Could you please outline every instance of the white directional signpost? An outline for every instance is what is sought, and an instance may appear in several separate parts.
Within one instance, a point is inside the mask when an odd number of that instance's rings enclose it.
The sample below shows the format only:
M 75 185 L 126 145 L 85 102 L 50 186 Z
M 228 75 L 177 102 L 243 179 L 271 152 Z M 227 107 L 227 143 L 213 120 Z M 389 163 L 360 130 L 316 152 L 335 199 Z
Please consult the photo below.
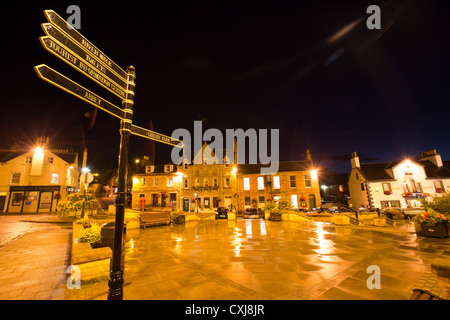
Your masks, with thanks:
M 110 272 L 108 300 L 123 300 L 123 276 L 124 268 L 122 260 L 123 248 L 124 211 L 126 194 L 126 183 L 129 137 L 132 134 L 180 148 L 184 147 L 181 141 L 153 131 L 133 125 L 132 120 L 134 100 L 135 78 L 135 70 L 134 66 L 128 66 L 126 70 L 122 69 L 74 28 L 52 10 L 44 10 L 48 22 L 41 25 L 46 35 L 39 39 L 44 48 L 79 72 L 109 91 L 122 100 L 122 108 L 117 106 L 75 82 L 44 64 L 33 67 L 40 78 L 86 102 L 120 119 L 120 148 L 118 162 L 118 184 L 115 202 L 116 208 L 113 254 L 110 268 Z M 91 178 L 87 173 L 83 173 L 80 178 L 86 183 Z

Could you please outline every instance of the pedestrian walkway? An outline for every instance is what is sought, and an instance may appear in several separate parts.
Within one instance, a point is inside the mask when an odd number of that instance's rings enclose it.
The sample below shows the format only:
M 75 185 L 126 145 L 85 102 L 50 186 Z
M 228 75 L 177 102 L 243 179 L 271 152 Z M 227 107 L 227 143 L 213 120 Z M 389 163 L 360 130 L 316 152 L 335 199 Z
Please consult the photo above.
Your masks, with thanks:
M 301 223 L 285 221 L 275 222 L 257 219 L 251 220 L 239 219 L 235 221 L 193 221 L 183 225 L 152 227 L 145 230 L 134 229 L 127 231 L 124 295 L 124 299 L 208 300 L 299 300 L 370 299 L 405 300 L 410 298 L 413 288 L 426 288 L 439 295 L 443 293 L 436 277 L 430 271 L 431 262 L 436 258 L 450 256 L 450 239 L 417 238 L 409 221 L 397 228 L 342 226 L 327 223 L 309 222 Z M 28 232 L 0 249 L 0 299 L 50 299 L 83 300 L 107 299 L 108 282 L 82 283 L 81 289 L 68 289 L 66 284 L 71 238 L 71 228 L 42 222 L 42 227 Z M 369 275 L 366 268 L 371 265 L 378 265 L 381 271 L 381 289 L 368 290 L 366 281 Z
M 408 222 L 398 228 L 339 226 L 326 223 L 298 223 L 257 220 L 188 222 L 184 225 L 171 227 L 156 227 L 127 234 L 124 299 L 212 300 L 336 300 L 365 299 L 374 300 L 406 300 L 429 272 L 431 263 L 435 258 L 450 255 L 450 239 L 439 239 L 417 238 Z M 84 286 L 80 291 L 71 290 L 66 299 L 107 299 L 107 282 L 98 283 Z M 369 276 L 366 269 L 371 265 L 378 265 L 381 271 L 381 290 L 369 289 L 366 282 Z M 428 277 L 425 282 L 436 281 L 436 278 Z
M 41 227 L 35 231 L 30 231 L 24 234 L 19 238 L 13 241 L 0 248 L 0 299 L 5 300 L 61 300 L 65 299 L 66 282 L 66 275 L 65 273 L 69 259 L 71 230 L 52 226 L 45 228 Z

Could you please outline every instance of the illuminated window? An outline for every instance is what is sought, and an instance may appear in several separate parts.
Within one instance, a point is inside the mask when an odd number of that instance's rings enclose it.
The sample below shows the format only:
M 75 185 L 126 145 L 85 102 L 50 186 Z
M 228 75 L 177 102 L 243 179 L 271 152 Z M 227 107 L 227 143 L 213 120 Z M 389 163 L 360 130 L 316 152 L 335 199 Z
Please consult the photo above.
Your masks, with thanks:
M 305 188 L 306 187 L 311 187 L 311 176 L 309 174 L 305 174 L 304 177 Z
M 264 190 L 264 177 L 259 177 L 257 178 L 258 190 Z
M 405 175 L 412 175 L 412 171 L 410 167 L 411 166 L 406 166 L 405 165 L 404 170 Z
M 32 157 L 24 157 L 24 163 L 27 164 L 31 164 L 32 162 Z
M 204 187 L 208 187 L 209 185 L 209 181 L 206 177 L 206 179 L 204 179 Z
M 225 177 L 224 182 L 224 187 L 230 187 L 230 177 Z
M 274 176 L 273 179 L 273 188 L 276 189 L 280 189 L 280 177 L 278 176 Z
M 246 177 L 248 178 L 245 178 L 243 179 L 244 183 L 244 190 L 250 190 L 250 178 Z
M 59 177 L 60 177 L 59 173 L 52 173 L 51 176 L 51 184 L 59 184 Z
M 145 178 L 141 178 L 140 180 L 141 186 L 145 186 Z
M 158 177 L 155 177 L 154 180 L 154 187 L 158 187 Z
M 217 178 L 213 178 L 213 187 L 217 187 L 218 185 L 218 183 Z
M 187 189 L 189 188 L 189 180 L 188 179 L 184 179 L 184 188 Z
M 173 185 L 173 177 L 167 177 L 167 187 L 172 187 Z

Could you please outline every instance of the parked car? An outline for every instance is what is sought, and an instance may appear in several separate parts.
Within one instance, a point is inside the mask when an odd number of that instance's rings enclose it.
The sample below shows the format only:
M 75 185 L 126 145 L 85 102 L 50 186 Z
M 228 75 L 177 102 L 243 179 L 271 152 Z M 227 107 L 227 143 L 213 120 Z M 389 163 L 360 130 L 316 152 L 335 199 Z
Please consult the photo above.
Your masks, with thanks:
M 228 219 L 228 214 L 229 210 L 227 208 L 223 207 L 220 207 L 216 209 L 215 219 Z
M 256 218 L 256 219 L 260 218 L 264 218 L 264 211 L 258 208 L 246 208 L 244 212 L 244 218 Z

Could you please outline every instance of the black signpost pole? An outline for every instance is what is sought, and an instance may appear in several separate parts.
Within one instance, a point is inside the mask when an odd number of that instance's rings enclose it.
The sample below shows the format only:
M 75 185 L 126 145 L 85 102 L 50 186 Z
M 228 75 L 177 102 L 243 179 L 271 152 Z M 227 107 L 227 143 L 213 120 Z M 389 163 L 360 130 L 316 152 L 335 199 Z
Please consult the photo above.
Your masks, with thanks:
M 108 300 L 123 300 L 123 287 L 124 279 L 123 277 L 124 269 L 122 257 L 123 257 L 124 218 L 126 198 L 126 185 L 127 169 L 128 155 L 129 139 L 131 131 L 133 102 L 134 98 L 135 76 L 135 69 L 132 65 L 127 68 L 126 91 L 126 96 L 122 103 L 124 114 L 124 118 L 121 122 L 120 133 L 121 134 L 118 168 L 118 180 L 116 197 L 115 201 L 116 209 L 113 253 L 110 269 L 110 278 L 108 283 L 109 287 L 108 296 Z

